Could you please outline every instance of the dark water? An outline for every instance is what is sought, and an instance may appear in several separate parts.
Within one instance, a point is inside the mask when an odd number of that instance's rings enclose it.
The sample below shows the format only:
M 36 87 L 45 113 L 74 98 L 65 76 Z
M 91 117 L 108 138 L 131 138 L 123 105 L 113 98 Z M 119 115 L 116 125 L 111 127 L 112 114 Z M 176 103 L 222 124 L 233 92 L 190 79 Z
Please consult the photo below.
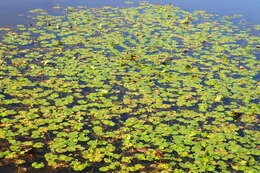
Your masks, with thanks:
M 138 5 L 138 2 L 141 2 L 141 0 L 131 0 L 135 3 L 129 4 L 125 3 L 124 0 L 0 0 L 0 26 L 14 26 L 17 24 L 25 24 L 29 22 L 25 17 L 21 16 L 21 14 L 28 15 L 28 10 L 39 8 L 47 9 L 48 10 L 55 14 L 62 14 L 61 11 L 52 9 L 52 7 L 57 5 L 62 7 L 71 6 L 77 6 L 81 5 L 91 7 L 113 6 L 114 7 L 126 7 Z M 157 4 L 172 3 L 177 6 L 181 7 L 182 9 L 190 11 L 197 10 L 203 10 L 207 11 L 211 13 L 216 13 L 222 15 L 229 15 L 238 14 L 242 15 L 244 19 L 253 24 L 260 24 L 260 0 L 146 0 L 146 2 L 157 3 Z

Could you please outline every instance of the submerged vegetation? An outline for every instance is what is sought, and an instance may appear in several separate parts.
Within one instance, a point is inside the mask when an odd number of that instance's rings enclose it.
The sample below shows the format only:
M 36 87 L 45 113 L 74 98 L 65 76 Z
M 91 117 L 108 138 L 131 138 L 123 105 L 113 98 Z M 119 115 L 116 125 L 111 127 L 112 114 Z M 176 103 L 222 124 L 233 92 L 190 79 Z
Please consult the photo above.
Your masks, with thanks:
M 0 160 L 1 166 L 13 163 L 17 165 L 29 165 L 35 169 L 46 167 L 55 168 L 71 168 L 75 171 L 118 172 L 226 172 L 234 171 L 260 172 L 257 158 L 259 158 L 259 83 L 255 77 L 259 68 L 257 57 L 260 45 L 259 26 L 235 26 L 230 18 L 205 13 L 204 11 L 186 12 L 172 5 L 160 5 L 142 4 L 137 7 L 119 9 L 110 7 L 98 8 L 67 8 L 65 16 L 52 16 L 40 9 L 33 10 L 35 22 L 27 26 L 18 25 L 16 29 L 1 28 L 0 51 Z

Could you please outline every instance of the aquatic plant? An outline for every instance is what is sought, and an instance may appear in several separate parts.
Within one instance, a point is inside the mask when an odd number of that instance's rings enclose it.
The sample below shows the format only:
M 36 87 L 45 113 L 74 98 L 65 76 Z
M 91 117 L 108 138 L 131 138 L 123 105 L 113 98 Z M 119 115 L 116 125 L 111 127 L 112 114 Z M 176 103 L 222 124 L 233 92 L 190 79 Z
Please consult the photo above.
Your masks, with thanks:
M 33 168 L 38 169 L 48 166 L 55 168 L 69 167 L 76 171 L 91 169 L 96 171 L 139 172 L 159 171 L 172 172 L 217 172 L 234 171 L 259 172 L 257 161 L 259 154 L 259 130 L 256 126 L 259 122 L 259 82 L 256 78 L 259 67 L 258 61 L 260 40 L 259 35 L 259 26 L 238 26 L 232 23 L 232 19 L 210 14 L 203 11 L 188 12 L 171 5 L 155 5 L 144 3 L 137 7 L 121 9 L 109 7 L 99 8 L 66 8 L 66 16 L 52 16 L 42 9 L 31 10 L 34 15 L 34 23 L 28 25 L 18 25 L 16 29 L 1 28 L 0 51 L 0 151 L 1 165 L 14 163 L 20 165 L 30 163 Z

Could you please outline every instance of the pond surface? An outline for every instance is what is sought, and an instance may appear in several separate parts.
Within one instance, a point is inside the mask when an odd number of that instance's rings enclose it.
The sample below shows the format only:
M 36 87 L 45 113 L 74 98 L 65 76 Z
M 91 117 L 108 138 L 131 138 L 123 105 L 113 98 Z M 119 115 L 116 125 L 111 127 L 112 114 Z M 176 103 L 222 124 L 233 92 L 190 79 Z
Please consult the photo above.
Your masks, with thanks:
M 253 14 L 257 4 L 253 5 L 253 1 L 246 2 L 240 1 L 218 1 L 214 3 L 206 1 L 174 1 L 174 6 L 167 1 L 149 1 L 152 3 L 125 3 L 121 1 L 84 1 L 79 0 L 23 1 L 14 1 L 2 2 L 3 26 L 21 24 L 10 28 L 0 27 L 0 172 L 14 172 L 23 173 L 28 172 L 47 173 L 60 171 L 64 173 L 73 172 L 181 172 L 260 172 L 259 163 L 259 115 L 260 109 L 259 104 L 260 82 L 255 79 L 259 73 L 260 27 L 258 20 Z M 216 13 L 224 15 L 243 14 L 247 22 L 236 17 L 220 16 L 210 13 Z M 19 13 L 28 14 L 32 17 L 17 17 Z M 68 7 L 82 5 L 95 8 L 77 7 Z M 11 10 L 17 12 L 9 16 Z M 51 8 L 58 5 L 62 8 Z M 201 10 L 208 10 L 210 14 Z
M 1 0 L 0 5 L 0 26 L 9 25 L 24 24 L 28 22 L 24 17 L 18 15 L 24 14 L 28 14 L 29 10 L 37 8 L 41 8 L 49 10 L 52 10 L 52 7 L 58 5 L 62 7 L 83 5 L 89 7 L 100 7 L 109 5 L 115 7 L 127 7 L 136 5 L 141 0 L 133 0 L 134 4 L 128 4 L 121 0 L 100 0 L 96 1 L 90 0 L 12 0 L 4 1 L 6 0 Z M 188 11 L 199 10 L 206 10 L 207 12 L 220 14 L 221 15 L 231 15 L 238 14 L 242 15 L 244 19 L 251 23 L 260 24 L 260 0 L 195 0 L 151 0 L 147 2 L 150 2 L 159 4 L 172 3 Z M 54 13 L 58 13 L 56 9 Z

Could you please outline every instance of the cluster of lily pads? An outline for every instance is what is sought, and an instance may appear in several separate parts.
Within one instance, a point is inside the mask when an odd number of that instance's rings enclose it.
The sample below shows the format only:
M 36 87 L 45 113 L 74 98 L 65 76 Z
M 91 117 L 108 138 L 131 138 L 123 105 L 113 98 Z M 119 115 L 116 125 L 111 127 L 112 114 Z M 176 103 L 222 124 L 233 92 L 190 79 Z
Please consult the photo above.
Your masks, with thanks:
M 259 26 L 246 25 L 235 25 L 230 18 L 208 14 L 203 11 L 186 12 L 170 4 L 164 5 L 155 5 L 144 3 L 137 7 L 122 9 L 109 7 L 97 8 L 67 8 L 65 16 L 52 16 L 42 9 L 33 10 L 34 22 L 27 25 L 18 25 L 16 29 L 0 28 L 0 165 L 14 164 L 24 166 L 29 164 L 35 169 L 46 167 L 54 169 L 71 167 L 74 171 L 115 172 L 226 172 L 260 172 L 258 161 L 260 145 L 259 139 L 259 83 L 255 78 L 260 67 L 257 58 L 260 46 Z

